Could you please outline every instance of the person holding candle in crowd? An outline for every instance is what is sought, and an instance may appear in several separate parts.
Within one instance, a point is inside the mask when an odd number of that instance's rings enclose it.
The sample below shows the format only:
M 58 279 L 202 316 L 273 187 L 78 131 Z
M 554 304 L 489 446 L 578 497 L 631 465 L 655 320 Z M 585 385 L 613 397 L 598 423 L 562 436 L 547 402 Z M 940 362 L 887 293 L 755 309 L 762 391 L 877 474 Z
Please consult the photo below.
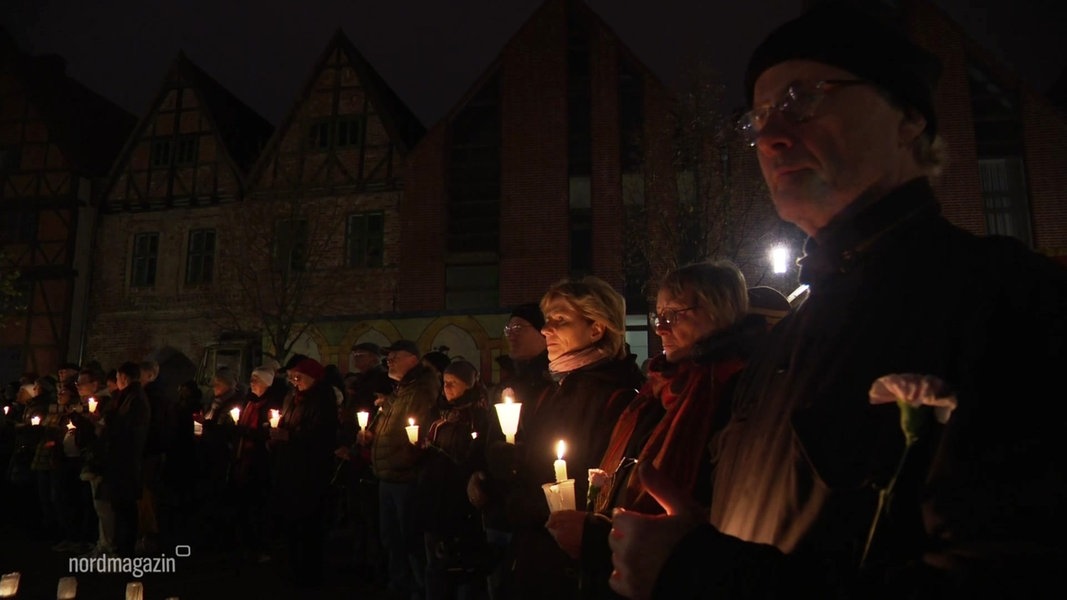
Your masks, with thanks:
M 325 543 L 328 489 L 334 466 L 333 450 L 338 423 L 334 389 L 325 379 L 325 368 L 315 359 L 303 358 L 286 371 L 294 389 L 286 400 L 278 427 L 269 429 L 269 446 L 275 457 L 275 477 L 272 496 L 288 551 L 288 565 L 293 583 L 299 587 L 314 587 L 321 583 Z M 261 372 L 260 377 L 266 377 L 266 372 Z
M 425 520 L 425 548 L 427 559 L 425 589 L 426 600 L 462 597 L 470 597 L 480 585 L 470 578 L 476 573 L 465 573 L 462 580 L 450 579 L 448 573 L 469 568 L 473 570 L 475 561 L 483 556 L 484 538 L 478 512 L 467 500 L 466 485 L 475 465 L 481 463 L 488 422 L 487 391 L 475 366 L 466 360 L 456 360 L 445 367 L 442 376 L 446 406 L 435 421 L 428 426 L 423 444 L 428 451 L 420 473 L 418 489 L 419 509 Z
M 822 3 L 773 31 L 754 51 L 745 74 L 749 107 L 739 123 L 754 147 L 777 213 L 809 234 L 800 262 L 800 282 L 810 285 L 809 297 L 771 330 L 767 342 L 752 356 L 737 386 L 730 419 L 717 438 L 710 518 L 650 463 L 640 466 L 640 477 L 668 514 L 617 513 L 613 519 L 611 587 L 630 598 L 1059 598 L 1066 582 L 1064 541 L 1067 525 L 1067 459 L 1063 449 L 1064 414 L 1056 400 L 1067 355 L 1067 269 L 1010 237 L 977 237 L 943 218 L 933 184 L 945 156 L 934 101 L 941 60 L 908 37 L 897 14 L 879 15 L 854 3 Z M 894 392 L 896 402 L 876 403 L 877 382 L 903 373 L 927 386 Z M 938 420 L 932 406 L 951 402 L 956 410 Z
M 496 598 L 501 597 L 501 587 L 511 567 L 510 549 L 512 532 L 506 509 L 506 499 L 514 483 L 515 446 L 507 444 L 494 409 L 488 421 L 489 430 L 483 467 L 472 475 L 467 490 L 471 504 L 480 509 L 487 542 L 496 550 L 497 561 L 487 578 L 490 596 Z M 511 312 L 502 332 L 507 342 L 512 374 L 490 392 L 490 403 L 494 406 L 504 401 L 504 392 L 509 389 L 513 402 L 531 407 L 520 410 L 520 427 L 524 409 L 527 413 L 537 407 L 556 387 L 549 375 L 547 344 L 542 329 L 545 321 L 538 302 L 518 304 Z
M 551 513 L 546 526 L 563 550 L 581 563 L 584 598 L 604 598 L 614 596 L 607 584 L 612 569 L 608 544 L 611 508 L 620 507 L 654 513 L 660 508 L 644 488 L 632 467 L 639 462 L 651 462 L 704 506 L 710 505 L 711 458 L 709 445 L 714 431 L 726 421 L 730 393 L 747 355 L 766 331 L 762 319 L 748 316 L 748 296 L 744 277 L 733 263 L 722 261 L 690 264 L 670 272 L 660 282 L 654 311 L 649 319 L 662 343 L 663 353 L 651 359 L 648 378 L 639 395 L 620 417 L 598 468 L 613 476 L 610 487 L 599 492 L 606 495 L 599 514 L 576 509 Z
M 269 414 L 271 403 L 270 399 L 275 370 L 261 365 L 251 372 L 247 400 L 239 415 L 233 452 L 231 473 L 229 480 L 231 493 L 230 498 L 239 523 L 237 527 L 237 541 L 249 558 L 263 563 L 269 557 L 265 554 L 264 535 L 266 525 L 265 500 L 268 494 L 270 473 L 266 442 L 269 436 Z
M 422 595 L 426 558 L 421 531 L 418 527 L 415 498 L 420 452 L 418 444 L 411 444 L 406 429 L 411 418 L 424 438 L 426 429 L 433 420 L 435 407 L 440 388 L 440 379 L 433 370 L 421 364 L 418 346 L 411 340 L 399 340 L 381 351 L 386 355 L 389 377 L 396 382 L 395 392 L 378 398 L 381 412 L 373 427 L 359 432 L 358 440 L 362 444 L 370 444 L 373 471 L 378 480 L 380 528 L 381 540 L 387 554 L 388 572 L 388 588 L 392 593 L 406 597 Z
M 574 598 L 579 593 L 574 561 L 559 548 L 544 526 L 550 512 L 541 485 L 555 481 L 554 464 L 558 440 L 565 440 L 567 469 L 575 481 L 576 498 L 585 498 L 587 484 L 584 475 L 588 469 L 599 465 L 618 417 L 634 398 L 644 379 L 625 347 L 625 300 L 605 280 L 590 276 L 579 279 L 559 281 L 547 290 L 540 303 L 550 373 L 555 385 L 545 398 L 523 401 L 521 420 L 522 437 L 517 446 L 514 478 L 507 500 L 507 511 L 513 531 L 511 546 L 515 564 L 498 593 L 507 598 Z

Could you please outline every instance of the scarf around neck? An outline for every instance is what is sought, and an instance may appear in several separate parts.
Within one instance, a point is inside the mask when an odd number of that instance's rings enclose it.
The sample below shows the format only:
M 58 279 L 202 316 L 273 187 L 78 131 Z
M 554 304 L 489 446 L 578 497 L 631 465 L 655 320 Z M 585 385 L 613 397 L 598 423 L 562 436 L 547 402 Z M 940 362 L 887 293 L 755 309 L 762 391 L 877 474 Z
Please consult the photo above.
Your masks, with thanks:
M 569 373 L 599 361 L 607 357 L 606 353 L 600 348 L 594 345 L 578 350 L 566 353 L 549 362 L 549 370 L 553 378 L 558 381 L 564 376 Z

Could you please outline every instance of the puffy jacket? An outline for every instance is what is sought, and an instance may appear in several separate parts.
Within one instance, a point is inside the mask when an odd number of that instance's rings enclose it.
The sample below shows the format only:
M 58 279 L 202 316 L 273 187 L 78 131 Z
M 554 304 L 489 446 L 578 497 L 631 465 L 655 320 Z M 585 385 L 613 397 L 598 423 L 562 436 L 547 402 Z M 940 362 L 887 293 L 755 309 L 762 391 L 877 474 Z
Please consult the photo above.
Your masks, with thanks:
M 374 474 L 378 479 L 391 482 L 406 482 L 415 481 L 417 477 L 416 465 L 420 452 L 417 446 L 410 443 L 406 429 L 411 418 L 418 425 L 420 438 L 425 436 L 426 430 L 435 419 L 434 410 L 441 385 L 436 373 L 420 364 L 415 366 L 398 384 L 396 391 L 387 397 L 375 426 L 371 457 Z

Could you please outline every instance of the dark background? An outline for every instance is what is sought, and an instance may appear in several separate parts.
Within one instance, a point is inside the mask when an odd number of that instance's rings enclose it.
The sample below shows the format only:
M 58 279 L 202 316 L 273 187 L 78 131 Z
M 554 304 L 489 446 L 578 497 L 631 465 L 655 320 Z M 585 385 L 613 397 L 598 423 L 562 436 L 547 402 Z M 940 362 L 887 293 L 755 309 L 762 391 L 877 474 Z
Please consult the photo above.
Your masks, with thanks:
M 179 50 L 275 125 L 292 107 L 318 56 L 339 27 L 428 127 L 451 108 L 543 0 L 1 0 L 0 23 L 24 50 L 37 54 L 56 53 L 68 60 L 68 74 L 138 116 L 144 115 Z M 587 0 L 588 5 L 609 24 L 638 57 L 668 84 L 677 83 L 682 67 L 692 56 L 703 55 L 722 75 L 731 105 L 741 104 L 740 82 L 747 55 L 773 27 L 800 13 L 802 0 Z M 1067 0 L 933 0 L 978 41 L 1039 91 L 1046 93 L 1067 66 Z

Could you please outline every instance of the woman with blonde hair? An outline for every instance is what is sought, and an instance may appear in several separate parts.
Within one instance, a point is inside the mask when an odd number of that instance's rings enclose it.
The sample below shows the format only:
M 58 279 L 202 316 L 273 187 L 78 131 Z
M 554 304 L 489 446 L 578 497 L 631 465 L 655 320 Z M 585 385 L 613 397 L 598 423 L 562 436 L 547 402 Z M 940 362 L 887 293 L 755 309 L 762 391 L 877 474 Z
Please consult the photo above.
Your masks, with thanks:
M 555 481 L 554 463 L 559 440 L 564 442 L 568 476 L 574 480 L 576 499 L 585 499 L 588 468 L 598 466 L 618 417 L 635 396 L 643 381 L 639 368 L 625 347 L 625 300 L 606 281 L 588 275 L 583 278 L 560 281 L 549 288 L 540 303 L 545 322 L 541 330 L 546 340 L 550 373 L 556 385 L 542 400 L 523 403 L 517 463 L 507 499 L 513 534 L 514 565 L 501 593 L 508 598 L 570 598 L 578 595 L 578 583 L 574 561 L 560 550 L 543 526 L 549 513 L 541 485 Z

